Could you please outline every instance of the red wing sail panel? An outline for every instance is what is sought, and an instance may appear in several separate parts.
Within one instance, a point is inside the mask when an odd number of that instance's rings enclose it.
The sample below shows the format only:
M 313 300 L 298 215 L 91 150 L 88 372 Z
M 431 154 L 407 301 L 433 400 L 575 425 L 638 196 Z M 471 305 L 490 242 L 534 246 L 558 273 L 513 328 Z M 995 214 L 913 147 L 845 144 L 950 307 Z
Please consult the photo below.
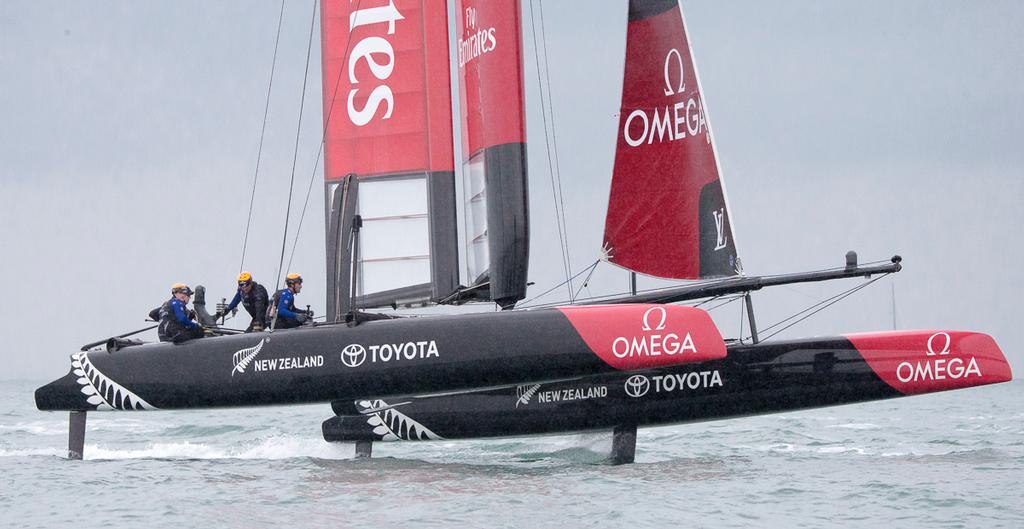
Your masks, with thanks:
M 704 102 L 680 9 L 675 1 L 653 0 L 631 0 L 630 5 L 622 102 L 613 176 L 605 229 L 604 243 L 611 262 L 637 272 L 665 278 L 689 279 L 737 274 L 736 249 L 727 204 Z
M 456 11 L 459 18 L 456 25 L 464 162 L 466 176 L 470 280 L 479 283 L 489 282 L 489 297 L 506 308 L 525 296 L 528 259 L 528 219 L 523 72 L 521 50 L 519 1 L 456 0 Z
M 325 175 L 329 226 L 344 222 L 330 217 L 361 215 L 363 223 L 359 244 L 358 306 L 380 306 L 396 302 L 438 299 L 452 292 L 458 284 L 458 261 L 447 13 L 444 0 L 325 0 L 321 8 L 325 145 Z M 332 201 L 337 185 L 347 174 L 355 174 L 360 181 L 355 210 L 347 210 Z M 351 257 L 329 252 L 328 260 L 329 298 L 348 298 L 348 285 L 336 279 L 345 276 L 336 269 Z M 336 239 L 327 241 L 328 249 L 346 249 L 346 234 L 335 231 Z
M 431 171 L 453 172 L 453 159 L 447 28 L 447 14 L 443 0 L 365 0 L 355 3 L 344 0 L 325 0 L 322 5 L 323 98 L 325 126 L 327 130 L 325 150 L 325 180 L 334 182 L 349 173 L 365 176 Z

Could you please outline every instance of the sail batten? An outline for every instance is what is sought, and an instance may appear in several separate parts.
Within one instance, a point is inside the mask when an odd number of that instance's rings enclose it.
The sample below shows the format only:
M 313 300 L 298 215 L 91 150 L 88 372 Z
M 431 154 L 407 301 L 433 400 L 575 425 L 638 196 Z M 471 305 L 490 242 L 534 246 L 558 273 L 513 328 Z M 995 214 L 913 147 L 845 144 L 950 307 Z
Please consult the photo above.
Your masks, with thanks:
M 695 279 L 738 274 L 735 240 L 709 121 L 682 15 L 676 2 L 660 0 L 630 0 L 621 112 L 611 190 L 605 226 L 604 246 L 611 262 L 636 272 L 664 278 Z

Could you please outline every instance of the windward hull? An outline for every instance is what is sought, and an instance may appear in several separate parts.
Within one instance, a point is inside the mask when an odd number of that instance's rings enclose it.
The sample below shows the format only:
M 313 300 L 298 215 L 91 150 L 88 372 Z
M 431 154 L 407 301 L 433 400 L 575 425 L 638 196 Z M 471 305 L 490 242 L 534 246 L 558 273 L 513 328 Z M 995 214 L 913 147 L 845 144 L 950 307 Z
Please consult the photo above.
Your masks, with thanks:
M 256 406 L 350 400 L 370 395 L 396 395 L 474 389 L 668 365 L 725 357 L 723 340 L 706 312 L 689 307 L 650 305 L 613 306 L 573 307 L 527 311 L 369 321 L 356 326 L 334 325 L 193 340 L 182 344 L 160 343 L 135 346 L 113 352 L 98 350 L 73 354 L 71 371 L 64 377 L 36 390 L 36 404 L 40 410 L 134 410 Z

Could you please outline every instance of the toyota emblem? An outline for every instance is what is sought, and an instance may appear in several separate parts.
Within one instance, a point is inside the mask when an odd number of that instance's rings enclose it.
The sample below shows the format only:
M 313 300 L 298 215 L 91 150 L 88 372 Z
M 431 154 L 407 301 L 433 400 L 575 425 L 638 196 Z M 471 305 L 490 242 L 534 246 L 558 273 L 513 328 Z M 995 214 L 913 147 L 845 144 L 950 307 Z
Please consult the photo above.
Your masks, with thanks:
M 360 366 L 366 359 L 366 350 L 362 345 L 356 344 L 350 344 L 343 349 L 341 353 L 341 360 L 344 365 L 348 367 L 353 368 Z

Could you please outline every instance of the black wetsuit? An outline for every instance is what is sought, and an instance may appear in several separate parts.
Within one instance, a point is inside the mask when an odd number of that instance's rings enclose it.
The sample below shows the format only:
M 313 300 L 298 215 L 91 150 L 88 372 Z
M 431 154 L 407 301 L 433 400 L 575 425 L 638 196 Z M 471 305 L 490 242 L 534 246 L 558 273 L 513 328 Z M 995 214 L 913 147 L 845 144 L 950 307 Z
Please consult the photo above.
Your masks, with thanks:
M 233 310 L 240 302 L 251 317 L 251 321 L 245 332 L 252 332 L 257 325 L 262 329 L 267 327 L 267 309 L 269 305 L 269 299 L 267 291 L 265 287 L 253 281 L 252 286 L 248 293 L 243 293 L 240 288 L 226 310 Z

